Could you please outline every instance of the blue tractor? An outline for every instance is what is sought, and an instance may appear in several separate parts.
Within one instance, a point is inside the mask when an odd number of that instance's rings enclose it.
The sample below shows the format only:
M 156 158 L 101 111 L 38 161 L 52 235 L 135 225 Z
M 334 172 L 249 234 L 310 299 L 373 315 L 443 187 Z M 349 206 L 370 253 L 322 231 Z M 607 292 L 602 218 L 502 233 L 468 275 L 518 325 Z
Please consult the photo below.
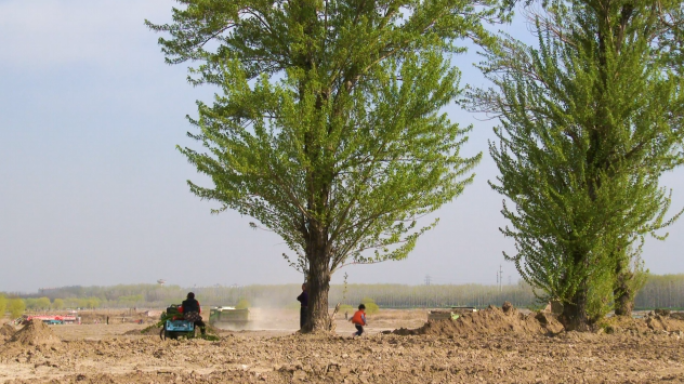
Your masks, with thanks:
M 194 338 L 196 330 L 194 322 L 184 319 L 182 314 L 179 310 L 180 305 L 172 305 L 167 308 L 166 312 L 162 314 L 162 319 L 163 325 L 159 335 L 162 340 L 169 338 L 170 339 L 176 339 L 179 337 Z

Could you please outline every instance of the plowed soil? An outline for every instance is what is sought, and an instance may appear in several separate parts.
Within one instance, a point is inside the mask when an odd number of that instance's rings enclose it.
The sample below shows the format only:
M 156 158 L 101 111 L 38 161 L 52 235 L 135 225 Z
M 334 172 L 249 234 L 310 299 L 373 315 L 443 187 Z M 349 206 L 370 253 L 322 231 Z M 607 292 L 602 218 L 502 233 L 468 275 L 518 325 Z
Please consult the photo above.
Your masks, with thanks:
M 455 321 L 447 320 L 429 323 L 409 331 L 385 334 L 373 331 L 373 317 L 369 316 L 368 334 L 354 339 L 346 327 L 340 335 L 299 335 L 287 330 L 280 333 L 254 331 L 220 332 L 220 341 L 190 340 L 161 340 L 155 335 L 122 335 L 133 328 L 102 325 L 103 336 L 81 333 L 77 338 L 73 334 L 79 326 L 57 326 L 49 328 L 59 340 L 50 344 L 10 341 L 0 346 L 0 383 L 91 383 L 95 384 L 142 383 L 480 383 L 643 383 L 684 382 L 684 321 L 662 317 L 643 320 L 611 319 L 596 333 L 564 332 L 550 315 L 524 314 L 492 308 Z M 391 322 L 391 314 L 396 314 L 395 328 L 409 328 L 421 318 L 407 319 L 406 312 L 383 311 L 383 327 Z M 96 327 L 87 332 L 97 333 Z

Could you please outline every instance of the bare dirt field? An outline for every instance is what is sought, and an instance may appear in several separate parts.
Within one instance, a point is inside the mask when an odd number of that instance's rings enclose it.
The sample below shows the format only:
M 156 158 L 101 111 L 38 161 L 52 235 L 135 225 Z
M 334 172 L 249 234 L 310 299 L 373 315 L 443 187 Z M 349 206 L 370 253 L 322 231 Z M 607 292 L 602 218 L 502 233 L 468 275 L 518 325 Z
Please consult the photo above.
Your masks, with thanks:
M 459 319 L 426 323 L 427 311 L 383 311 L 369 318 L 368 334 L 360 338 L 351 338 L 353 327 L 338 315 L 336 334 L 302 335 L 294 333 L 297 323 L 297 312 L 284 310 L 256 310 L 248 330 L 219 331 L 219 341 L 193 340 L 162 340 L 154 333 L 143 335 L 137 332 L 149 325 L 125 324 L 100 324 L 49 326 L 36 322 L 19 330 L 0 326 L 0 383 L 108 383 L 473 383 L 684 383 L 684 321 L 654 315 L 643 319 L 610 319 L 598 333 L 564 332 L 561 325 L 550 315 L 525 314 L 512 309 L 491 308 Z

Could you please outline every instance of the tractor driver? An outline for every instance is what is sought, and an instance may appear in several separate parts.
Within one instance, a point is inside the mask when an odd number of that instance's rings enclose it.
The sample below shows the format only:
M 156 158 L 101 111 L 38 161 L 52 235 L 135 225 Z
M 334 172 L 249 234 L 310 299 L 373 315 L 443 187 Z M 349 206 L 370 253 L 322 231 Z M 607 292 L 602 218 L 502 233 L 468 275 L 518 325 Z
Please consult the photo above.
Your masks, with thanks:
M 206 326 L 202 319 L 200 315 L 201 309 L 199 302 L 195 299 L 195 295 L 192 291 L 187 294 L 187 299 L 183 301 L 181 307 L 178 308 L 179 312 L 183 314 L 185 320 L 194 322 L 195 326 L 199 327 L 202 335 L 205 335 L 206 330 Z

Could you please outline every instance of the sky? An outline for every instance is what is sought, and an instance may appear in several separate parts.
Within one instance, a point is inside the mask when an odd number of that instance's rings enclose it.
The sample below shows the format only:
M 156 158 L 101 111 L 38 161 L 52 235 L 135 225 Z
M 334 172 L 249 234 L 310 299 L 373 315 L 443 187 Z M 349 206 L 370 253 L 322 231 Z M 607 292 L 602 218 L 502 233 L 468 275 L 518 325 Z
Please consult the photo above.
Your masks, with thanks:
M 185 133 L 193 130 L 184 115 L 196 116 L 195 100 L 210 101 L 216 89 L 209 87 L 194 88 L 186 82 L 187 68 L 165 65 L 155 34 L 143 26 L 145 18 L 157 23 L 169 21 L 174 0 L 0 0 L 0 205 L 0 292 L 31 292 L 47 287 L 154 283 L 159 279 L 186 287 L 196 286 L 300 283 L 304 277 L 289 267 L 280 254 L 289 250 L 277 235 L 248 227 L 251 219 L 230 211 L 215 216 L 209 212 L 219 204 L 201 200 L 190 193 L 185 180 L 208 184 L 174 147 L 194 145 Z M 433 284 L 494 283 L 501 265 L 505 284 L 519 280 L 513 264 L 504 260 L 501 251 L 514 251 L 512 240 L 503 238 L 498 228 L 507 224 L 500 214 L 502 198 L 486 184 L 499 173 L 486 151 L 496 121 L 464 111 L 455 105 L 445 108 L 453 121 L 475 127 L 462 153 L 469 156 L 484 151 L 484 158 L 477 168 L 475 181 L 462 195 L 435 213 L 441 220 L 437 228 L 425 234 L 406 260 L 343 268 L 332 279 L 339 284 L 346 271 L 349 283 L 382 283 L 423 284 L 428 275 Z M 684 273 L 684 219 L 669 228 L 670 236 L 664 243 L 648 238 L 643 257 L 651 273 Z M 488 84 L 471 64 L 480 60 L 473 50 L 452 60 L 463 72 L 464 82 L 481 87 Z M 673 209 L 684 207 L 684 181 L 681 170 L 664 176 L 662 184 L 674 188 Z M 502 28 L 518 37 L 529 38 L 529 32 L 519 18 L 516 24 Z

